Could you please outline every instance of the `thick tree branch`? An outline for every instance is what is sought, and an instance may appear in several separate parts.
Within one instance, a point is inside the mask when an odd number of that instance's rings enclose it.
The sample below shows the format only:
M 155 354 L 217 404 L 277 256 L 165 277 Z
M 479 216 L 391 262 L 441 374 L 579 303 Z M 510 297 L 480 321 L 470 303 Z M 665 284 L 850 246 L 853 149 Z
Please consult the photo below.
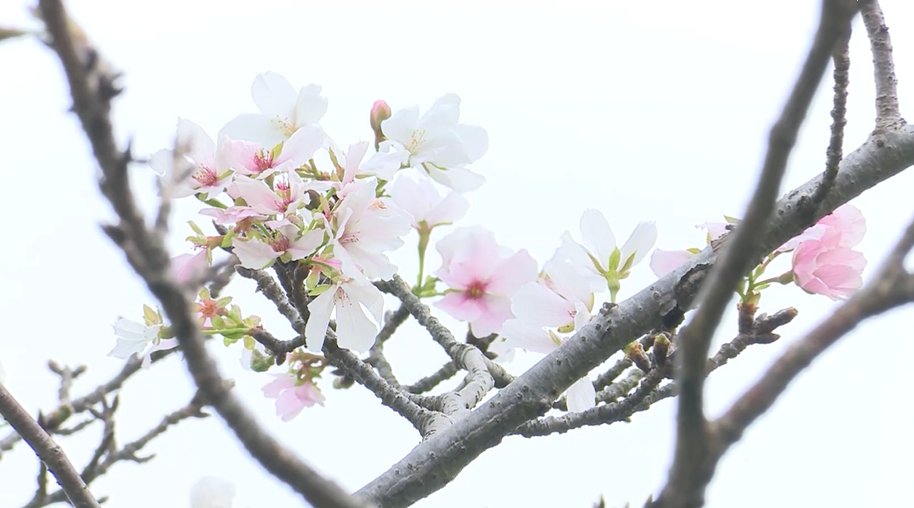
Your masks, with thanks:
M 82 508 L 96 508 L 100 506 L 80 476 L 71 463 L 63 450 L 22 407 L 4 385 L 0 384 L 0 414 L 35 452 L 40 459 L 54 475 L 67 497 L 74 506 Z
M 555 399 L 575 381 L 618 351 L 634 337 L 661 326 L 689 308 L 715 257 L 713 250 L 708 248 L 690 261 L 612 309 L 601 311 L 590 324 L 582 328 L 577 334 L 451 428 L 422 443 L 386 472 L 362 488 L 358 494 L 386 506 L 405 506 L 441 488 L 482 452 L 498 444 L 502 437 L 521 424 L 544 413 Z M 800 213 L 822 182 L 821 174 L 788 193 L 779 200 L 766 227 L 761 228 L 759 252 L 770 252 L 839 206 L 914 164 L 914 128 L 906 125 L 885 132 L 870 139 L 843 159 L 833 187 L 813 214 Z

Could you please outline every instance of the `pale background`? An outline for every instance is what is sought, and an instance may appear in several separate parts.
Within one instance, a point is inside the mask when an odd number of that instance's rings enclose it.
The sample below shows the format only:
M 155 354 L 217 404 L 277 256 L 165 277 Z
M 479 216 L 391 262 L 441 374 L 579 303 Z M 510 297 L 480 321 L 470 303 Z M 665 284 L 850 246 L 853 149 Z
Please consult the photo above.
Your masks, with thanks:
M 116 103 L 115 117 L 121 139 L 132 139 L 138 155 L 170 145 L 177 116 L 193 119 L 213 134 L 237 113 L 255 111 L 248 94 L 253 76 L 268 69 L 285 75 L 294 85 L 321 84 L 331 106 L 322 123 L 339 144 L 370 138 L 367 115 L 373 100 L 384 97 L 395 109 L 417 104 L 424 109 L 446 91 L 463 97 L 462 121 L 487 128 L 491 149 L 476 166 L 489 182 L 470 196 L 472 207 L 462 224 L 484 224 L 507 246 L 528 248 L 541 263 L 548 259 L 565 229 L 577 235 L 577 221 L 585 207 L 600 208 L 623 239 L 639 220 L 656 220 L 663 249 L 700 245 L 695 224 L 741 213 L 765 148 L 766 133 L 789 90 L 815 28 L 819 2 L 677 2 L 482 2 L 176 1 L 140 2 L 73 0 L 70 9 L 108 59 L 124 73 L 125 94 Z M 5 224 L 0 261 L 0 358 L 7 372 L 7 386 L 32 411 L 55 407 L 56 382 L 43 365 L 48 359 L 91 366 L 74 391 L 77 396 L 118 370 L 122 362 L 105 356 L 115 342 L 110 327 L 117 314 L 139 319 L 142 304 L 153 300 L 97 226 L 112 216 L 95 189 L 95 164 L 72 114 L 64 79 L 54 55 L 35 40 L 0 43 L 0 141 L 3 151 L 1 213 Z M 724 459 L 707 495 L 710 507 L 825 506 L 901 506 L 914 499 L 914 414 L 910 397 L 911 311 L 908 307 L 860 328 L 816 363 Z M 602 493 L 609 506 L 638 505 L 662 484 L 670 458 L 674 404 L 666 401 L 628 423 L 535 439 L 510 438 L 469 465 L 453 483 L 416 505 L 428 507 L 590 506 Z M 239 349 L 211 344 L 238 390 L 269 428 L 318 469 L 354 491 L 376 476 L 417 444 L 417 433 L 364 390 L 333 391 L 326 384 L 327 407 L 307 410 L 289 424 L 280 422 L 259 389 L 268 379 L 238 368 Z M 300 497 L 261 471 L 217 418 L 184 422 L 147 448 L 158 456 L 146 465 L 120 464 L 92 486 L 115 507 L 187 506 L 190 486 L 202 475 L 222 477 L 238 485 L 238 507 L 301 506 Z M 788 344 L 836 305 L 790 287 L 765 293 L 763 311 L 796 305 L 801 313 L 777 346 L 753 348 L 710 379 L 709 412 L 717 414 Z M 134 439 L 191 397 L 191 383 L 178 357 L 135 377 L 124 390 L 117 428 L 120 443 Z M 914 210 L 910 197 L 914 175 L 909 172 L 855 200 L 869 220 L 869 232 L 861 247 L 874 267 Z M 872 126 L 872 72 L 866 37 L 858 20 L 853 38 L 847 147 L 859 146 Z M 785 188 L 796 186 L 822 170 L 828 134 L 831 83 L 823 84 L 791 162 Z M 914 98 L 914 9 L 905 0 L 882 2 L 894 41 L 903 113 Z M 413 324 L 386 348 L 401 379 L 408 382 L 436 369 L 445 358 Z M 35 460 L 22 444 L 0 460 L 0 506 L 20 506 L 34 492 Z M 89 458 L 98 429 L 63 442 L 79 468 Z M 278 335 L 289 336 L 288 328 L 255 296 L 238 298 L 246 312 L 263 314 Z M 0 3 L 0 25 L 29 24 L 25 0 Z M 191 203 L 174 216 L 173 252 L 184 252 L 184 225 L 196 209 Z M 150 205 L 154 197 L 151 172 L 137 165 L 134 185 Z M 620 295 L 629 296 L 653 279 L 646 266 L 639 267 Z M 413 244 L 397 255 L 407 279 L 414 275 Z M 250 295 L 251 284 L 233 284 L 231 294 Z M 734 333 L 734 319 L 724 325 L 718 343 Z M 529 358 L 510 365 L 517 373 Z

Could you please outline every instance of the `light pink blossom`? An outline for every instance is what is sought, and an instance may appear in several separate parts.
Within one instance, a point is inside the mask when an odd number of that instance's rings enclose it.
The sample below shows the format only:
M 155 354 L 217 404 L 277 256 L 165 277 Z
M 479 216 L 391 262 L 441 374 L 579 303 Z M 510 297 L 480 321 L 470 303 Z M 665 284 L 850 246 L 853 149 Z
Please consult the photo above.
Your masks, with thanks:
M 498 332 L 506 321 L 514 317 L 511 310 L 511 299 L 520 287 L 536 278 L 536 263 L 526 250 L 513 252 L 497 244 L 492 233 L 478 227 L 459 229 L 438 242 L 437 248 L 442 257 L 443 263 L 436 276 L 451 288 L 436 305 L 456 318 L 469 322 L 474 335 L 481 337 Z
M 660 249 L 655 249 L 652 254 L 650 263 L 650 267 L 657 277 L 661 277 L 681 266 L 693 258 L 696 254 L 688 250 L 673 251 Z
M 295 417 L 306 407 L 311 407 L 317 404 L 324 406 L 325 397 L 311 381 L 305 380 L 299 382 L 295 376 L 288 374 L 272 374 L 276 379 L 261 388 L 264 396 L 275 399 L 276 414 L 284 421 L 288 422 Z
M 205 194 L 209 197 L 214 197 L 223 192 L 232 175 L 231 170 L 219 169 L 215 160 L 216 146 L 210 136 L 198 125 L 186 119 L 179 119 L 177 129 L 175 144 L 180 156 L 177 160 L 180 164 L 176 167 L 174 150 L 160 150 L 151 156 L 149 164 L 158 174 L 164 178 L 163 193 L 172 198 L 186 197 L 198 193 Z
M 172 257 L 170 265 L 170 272 L 175 281 L 181 284 L 185 284 L 197 281 L 201 281 L 208 271 L 209 265 L 209 255 L 208 250 L 204 248 L 199 248 L 195 254 L 188 253 L 182 254 Z
M 845 204 L 837 209 L 832 213 L 820 219 L 817 223 L 787 242 L 777 250 L 781 252 L 786 252 L 797 248 L 802 242 L 821 238 L 829 232 L 835 233 L 840 237 L 836 239 L 841 247 L 852 247 L 861 242 L 866 231 L 866 224 L 865 219 L 860 210 L 853 205 Z
M 344 269 L 357 269 L 359 273 L 349 273 L 346 275 L 388 279 L 396 272 L 396 266 L 391 263 L 384 252 L 396 249 L 403 244 L 402 238 L 410 229 L 409 216 L 388 199 L 376 197 L 377 180 L 370 178 L 355 181 L 346 186 L 346 197 L 337 204 L 330 218 L 325 218 L 327 230 L 333 231 L 332 242 L 334 255 L 342 260 Z
M 291 225 L 284 225 L 274 232 L 272 238 L 260 239 L 242 239 L 237 237 L 233 239 L 233 251 L 238 257 L 243 267 L 255 269 L 260 269 L 270 265 L 276 259 L 284 255 L 288 255 L 288 259 L 295 260 L 302 259 L 310 255 L 323 243 L 324 233 L 321 229 L 310 230 L 300 234 L 297 228 Z
M 843 245 L 842 235 L 838 229 L 828 229 L 819 239 L 810 239 L 799 243 L 793 253 L 793 271 L 794 279 L 798 286 L 810 293 L 825 295 L 835 300 L 847 298 L 862 285 L 862 272 L 867 264 L 863 254 Z
M 238 173 L 258 179 L 267 178 L 275 172 L 291 171 L 304 165 L 323 144 L 323 133 L 315 127 L 309 126 L 303 126 L 283 142 L 281 148 L 274 158 L 272 147 L 265 147 L 257 143 L 243 140 L 234 140 L 223 135 L 220 141 L 216 156 L 216 164 L 221 168 L 231 169 Z

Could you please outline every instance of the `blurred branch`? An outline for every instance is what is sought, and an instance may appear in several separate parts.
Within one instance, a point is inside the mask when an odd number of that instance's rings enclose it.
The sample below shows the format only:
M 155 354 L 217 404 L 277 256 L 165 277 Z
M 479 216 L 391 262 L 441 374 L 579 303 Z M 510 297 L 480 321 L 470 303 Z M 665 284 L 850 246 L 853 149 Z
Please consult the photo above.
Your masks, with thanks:
M 26 442 L 56 478 L 67 498 L 75 507 L 88 508 L 100 506 L 80 476 L 74 468 L 64 451 L 22 407 L 4 385 L 0 384 L 0 414 Z M 39 492 L 35 495 L 43 495 L 43 480 L 39 479 Z
M 742 220 L 725 245 L 698 297 L 698 309 L 680 333 L 676 380 L 679 386 L 676 443 L 674 458 L 667 482 L 653 506 L 660 507 L 694 507 L 703 505 L 705 487 L 713 474 L 713 464 L 710 458 L 709 437 L 703 409 L 705 370 L 711 340 L 738 282 L 748 272 L 759 253 L 758 231 L 763 230 L 773 210 L 781 180 L 801 125 L 837 44 L 847 33 L 856 8 L 853 2 L 841 0 L 825 0 L 822 4 L 822 13 L 818 29 L 802 70 L 778 120 L 771 129 L 768 148 L 758 183 Z
M 133 269 L 143 278 L 149 289 L 159 300 L 184 353 L 188 369 L 203 396 L 216 410 L 252 455 L 270 472 L 288 484 L 313 504 L 320 506 L 356 507 L 362 505 L 335 484 L 324 478 L 269 435 L 225 385 L 214 361 L 207 353 L 203 339 L 190 310 L 190 299 L 169 275 L 169 257 L 162 240 L 162 228 L 150 230 L 135 203 L 129 186 L 127 166 L 131 158 L 129 151 L 118 150 L 109 116 L 111 98 L 119 92 L 113 84 L 115 76 L 107 67 L 97 65 L 98 53 L 84 40 L 75 41 L 70 32 L 68 19 L 60 0 L 40 0 L 39 7 L 55 52 L 59 56 L 69 83 L 75 111 L 89 140 L 102 172 L 100 187 L 119 218 L 120 224 L 105 227 L 106 233 L 124 252 Z
M 61 404 L 50 413 L 42 415 L 43 428 L 50 433 L 60 433 L 64 434 L 71 433 L 90 424 L 93 420 L 82 422 L 69 429 L 61 429 L 61 425 L 73 415 L 85 412 L 98 403 L 108 394 L 121 388 L 128 379 L 141 370 L 142 359 L 134 355 L 125 364 L 119 373 L 106 383 L 100 385 L 92 391 L 85 395 L 72 401 L 68 404 Z M 0 440 L 0 457 L 2 452 L 10 450 L 22 438 L 14 432 Z M 176 350 L 167 350 L 153 353 L 151 357 L 153 364 L 174 353 Z
M 170 427 L 190 418 L 204 418 L 210 416 L 201 410 L 205 405 L 202 398 L 198 392 L 188 404 L 164 417 L 160 423 L 136 440 L 129 443 L 118 449 L 115 443 L 113 413 L 116 408 L 116 403 L 109 406 L 104 402 L 102 412 L 96 412 L 96 416 L 105 423 L 105 428 L 101 442 L 81 475 L 87 484 L 102 476 L 114 465 L 119 462 L 126 461 L 142 463 L 152 459 L 153 455 L 140 457 L 136 454 L 155 438 L 163 434 Z M 41 500 L 36 496 L 23 508 L 37 508 L 64 501 L 63 491 L 57 491 Z

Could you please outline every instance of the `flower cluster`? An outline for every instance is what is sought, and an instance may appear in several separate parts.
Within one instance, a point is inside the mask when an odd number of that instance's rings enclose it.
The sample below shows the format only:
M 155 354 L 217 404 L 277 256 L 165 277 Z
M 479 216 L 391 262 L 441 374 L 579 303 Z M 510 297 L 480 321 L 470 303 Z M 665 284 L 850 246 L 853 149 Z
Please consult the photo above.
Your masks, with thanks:
M 412 226 L 427 240 L 432 227 L 455 220 L 465 212 L 467 202 L 453 191 L 443 196 L 432 188 L 428 176 L 458 192 L 475 188 L 484 180 L 466 167 L 485 152 L 488 140 L 483 129 L 458 123 L 459 99 L 453 95 L 443 97 L 421 117 L 416 107 L 391 114 L 385 103 L 376 104 L 371 116 L 379 151 L 368 156 L 369 142 L 355 142 L 342 151 L 318 124 L 328 108 L 319 86 L 309 85 L 296 92 L 290 83 L 277 74 L 267 73 L 256 77 L 251 94 L 261 113 L 238 115 L 221 130 L 215 142 L 201 127 L 183 118 L 178 124 L 175 150 L 156 153 L 150 163 L 163 178 L 163 193 L 171 197 L 194 195 L 209 206 L 200 212 L 227 229 L 225 235 L 207 236 L 194 224 L 196 235 L 189 238 L 198 251 L 174 259 L 173 277 L 180 282 L 198 281 L 211 262 L 214 249 L 230 249 L 245 268 L 262 269 L 277 263 L 297 263 L 306 269 L 306 291 L 313 297 L 305 333 L 307 348 L 319 353 L 334 313 L 339 346 L 364 352 L 372 345 L 383 313 L 383 297 L 370 281 L 392 277 L 396 269 L 386 254 L 399 247 Z M 407 168 L 418 168 L 419 181 L 396 173 Z M 327 160 L 323 168 L 315 161 Z
M 516 348 L 547 355 L 590 320 L 596 293 L 608 291 L 613 301 L 621 286 L 621 281 L 630 275 L 630 270 L 652 249 L 657 229 L 650 223 L 641 223 L 621 248 L 617 247 L 610 227 L 604 216 L 597 210 L 586 210 L 580 222 L 584 246 L 578 243 L 567 233 L 563 236 L 561 245 L 539 273 L 534 259 L 524 250 L 513 252 L 497 243 L 492 233 L 479 228 L 462 228 L 443 239 L 436 245 L 444 263 L 436 276 L 449 287 L 437 305 L 454 317 L 468 322 L 472 333 L 479 338 L 498 333 L 498 339 L 491 345 L 494 351 L 505 354 Z M 591 381 L 585 376 L 567 390 L 567 406 L 570 411 L 583 411 L 595 405 L 595 391 Z

